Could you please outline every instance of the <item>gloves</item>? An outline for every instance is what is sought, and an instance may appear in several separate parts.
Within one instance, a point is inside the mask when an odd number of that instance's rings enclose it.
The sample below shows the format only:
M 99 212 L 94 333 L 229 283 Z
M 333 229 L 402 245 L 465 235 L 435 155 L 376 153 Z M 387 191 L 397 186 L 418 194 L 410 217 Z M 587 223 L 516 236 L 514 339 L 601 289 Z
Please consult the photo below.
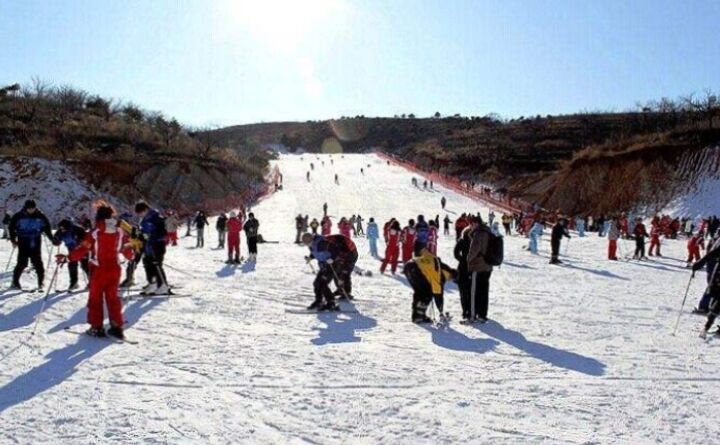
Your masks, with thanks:
M 332 265 L 334 262 L 332 258 L 328 258 L 326 261 L 326 262 L 328 265 Z
M 58 265 L 66 263 L 68 260 L 67 256 L 63 254 L 58 254 L 56 255 L 55 256 L 56 264 L 58 264 Z
M 306 262 L 306 263 L 310 263 L 312 261 L 312 257 L 308 256 L 305 256 L 304 258 Z
M 698 263 L 697 262 L 692 265 L 693 276 L 695 274 L 693 273 L 701 269 L 703 267 Z

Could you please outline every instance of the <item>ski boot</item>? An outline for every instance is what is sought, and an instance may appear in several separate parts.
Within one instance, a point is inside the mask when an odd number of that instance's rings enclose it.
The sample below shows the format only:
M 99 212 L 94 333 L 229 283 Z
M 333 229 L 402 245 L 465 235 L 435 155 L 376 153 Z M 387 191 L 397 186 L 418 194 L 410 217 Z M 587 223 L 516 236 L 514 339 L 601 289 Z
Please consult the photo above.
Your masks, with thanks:
M 328 302 L 323 306 L 321 310 L 328 311 L 340 311 L 340 307 L 337 303 L 333 301 L 334 302 Z
M 169 295 L 170 293 L 170 289 L 168 285 L 166 284 L 163 284 L 147 294 L 154 295 Z
M 119 288 L 124 289 L 132 287 L 134 284 L 133 280 L 131 279 L 127 279 L 127 278 L 121 282 L 119 286 Z
M 433 321 L 432 319 L 426 316 L 421 316 L 423 317 L 413 317 L 412 322 L 418 324 L 423 324 L 432 323 Z
M 321 302 L 316 300 L 311 305 L 307 307 L 307 310 L 319 310 L 321 306 Z
M 114 337 L 118 339 L 123 340 L 125 339 L 124 332 L 122 327 L 111 326 L 107 331 L 107 335 Z
M 157 289 L 157 285 L 153 282 L 150 283 L 143 287 L 141 293 L 144 294 L 149 294 L 153 292 L 154 292 L 155 289 Z
M 68 288 L 68 291 L 71 291 L 79 289 L 79 286 L 77 282 L 73 282 L 75 283 L 71 283 Z
M 86 334 L 93 337 L 106 337 L 106 333 L 103 327 L 91 327 L 85 331 Z

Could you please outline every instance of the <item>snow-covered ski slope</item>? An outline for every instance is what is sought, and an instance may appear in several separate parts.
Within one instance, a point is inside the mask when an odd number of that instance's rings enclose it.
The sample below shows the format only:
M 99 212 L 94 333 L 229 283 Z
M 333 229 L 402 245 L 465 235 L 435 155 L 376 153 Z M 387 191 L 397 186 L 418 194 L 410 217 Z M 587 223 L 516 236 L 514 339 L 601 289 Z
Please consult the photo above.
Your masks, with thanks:
M 543 240 L 539 257 L 524 251 L 525 238 L 506 238 L 506 263 L 492 275 L 490 319 L 485 326 L 459 325 L 459 296 L 453 284 L 446 293 L 447 310 L 456 317 L 446 329 L 409 323 L 411 292 L 403 276 L 380 275 L 363 239 L 355 239 L 361 254 L 358 266 L 375 271 L 372 277 L 354 277 L 357 313 L 293 314 L 285 312 L 311 303 L 313 277 L 303 258 L 307 250 L 294 244 L 294 217 L 299 213 L 320 217 L 326 200 L 332 217 L 357 213 L 383 221 L 394 215 L 404 221 L 421 213 L 441 216 L 440 199 L 444 194 L 451 219 L 467 210 L 487 212 L 482 206 L 447 190 L 423 191 L 410 186 L 412 174 L 369 155 L 335 155 L 333 167 L 328 156 L 303 156 L 283 156 L 278 162 L 284 175 L 284 189 L 254 207 L 264 237 L 280 244 L 261 244 L 257 265 L 225 266 L 225 253 L 215 249 L 215 230 L 208 230 L 206 249 L 194 249 L 195 237 L 184 238 L 168 254 L 168 276 L 186 297 L 133 300 L 125 305 L 129 336 L 139 345 L 119 344 L 62 332 L 66 325 L 85 326 L 85 293 L 51 295 L 35 337 L 28 340 L 42 297 L 32 293 L 0 292 L 0 443 L 155 443 L 369 444 L 552 443 L 710 443 L 720 431 L 712 416 L 716 409 L 720 363 L 718 344 L 701 342 L 696 333 L 704 319 L 685 313 L 676 338 L 670 335 L 689 275 L 684 268 L 685 241 L 665 241 L 663 259 L 639 263 L 606 261 L 606 240 L 595 235 L 568 243 L 563 267 L 547 265 L 549 243 Z M 704 287 L 704 274 L 692 282 L 686 312 L 695 304 Z M 451 253 L 453 238 L 442 236 L 439 244 L 443 259 L 454 266 Z M 2 243 L 0 266 L 7 262 L 8 246 Z M 316 164 L 309 183 L 304 179 L 311 160 Z M 26 273 L 22 282 L 32 288 L 34 276 Z M 67 271 L 61 271 L 60 288 L 68 284 Z M 339 173 L 340 186 L 334 185 L 333 174 Z

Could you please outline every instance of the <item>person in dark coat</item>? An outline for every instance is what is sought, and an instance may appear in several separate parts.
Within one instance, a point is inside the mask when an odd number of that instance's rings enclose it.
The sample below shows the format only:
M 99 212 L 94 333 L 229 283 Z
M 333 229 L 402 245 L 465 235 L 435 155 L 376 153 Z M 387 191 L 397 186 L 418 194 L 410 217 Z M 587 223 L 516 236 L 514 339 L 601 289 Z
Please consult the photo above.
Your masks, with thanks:
M 553 227 L 551 235 L 551 257 L 550 264 L 563 264 L 559 259 L 559 254 L 562 237 L 566 237 L 569 239 L 571 238 L 567 229 L 567 219 L 561 218 Z
M 55 246 L 62 244 L 66 247 L 67 251 L 70 252 L 78 248 L 86 236 L 86 231 L 80 226 L 67 219 L 63 219 L 58 225 L 58 229 L 53 236 L 52 241 Z M 80 265 L 87 278 L 89 272 L 88 261 L 88 257 L 86 256 L 77 261 L 68 262 L 68 268 L 70 280 L 69 290 L 74 290 L 79 288 L 78 281 L 78 266 Z
M 11 218 L 9 228 L 10 242 L 18 249 L 17 263 L 13 273 L 11 289 L 21 289 L 20 282 L 20 277 L 30 261 L 35 269 L 37 276 L 38 288 L 43 289 L 45 271 L 41 256 L 42 242 L 41 238 L 43 234 L 50 240 L 52 239 L 51 225 L 48 219 L 38 208 L 34 200 L 27 200 L 24 204 L 23 209 Z

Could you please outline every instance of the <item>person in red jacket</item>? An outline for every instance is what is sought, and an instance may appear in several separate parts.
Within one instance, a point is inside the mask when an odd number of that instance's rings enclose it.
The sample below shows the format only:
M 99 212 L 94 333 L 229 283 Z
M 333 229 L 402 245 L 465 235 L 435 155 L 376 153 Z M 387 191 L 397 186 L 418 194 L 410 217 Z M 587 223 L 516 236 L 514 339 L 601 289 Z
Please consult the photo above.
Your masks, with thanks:
M 383 229 L 383 238 L 386 244 L 388 243 L 390 229 L 394 222 L 396 221 L 394 217 L 388 221 L 384 224 Z
M 226 224 L 228 251 L 228 259 L 225 263 L 232 264 L 240 264 L 240 232 L 242 231 L 243 225 L 242 215 L 238 216 L 234 211 L 230 213 L 230 217 Z
M 385 254 L 380 270 L 382 274 L 384 273 L 388 264 L 391 264 L 391 273 L 396 274 L 399 252 L 399 245 L 401 228 L 399 222 L 393 219 L 392 223 L 388 229 L 387 242 Z
M 688 253 L 687 267 L 691 267 L 695 261 L 699 261 L 701 257 L 700 252 L 701 248 L 705 249 L 704 248 L 704 238 L 702 233 L 699 232 L 689 238 L 687 245 Z
M 648 235 L 645 226 L 642 221 L 642 218 L 637 217 L 636 222 L 633 234 L 635 239 L 636 245 L 635 252 L 633 258 L 635 259 L 642 260 L 645 256 L 645 239 Z
M 321 223 L 321 234 L 324 236 L 330 235 L 332 230 L 332 223 L 329 217 L 328 216 L 324 216 Z
M 352 231 L 351 223 L 344 217 L 342 217 L 338 224 L 338 229 L 340 234 L 348 238 L 351 238 L 351 229 Z
M 400 237 L 400 241 L 402 244 L 402 262 L 405 263 L 411 260 L 413 255 L 413 247 L 415 243 L 416 235 L 415 223 L 413 219 L 409 219 L 407 227 L 403 228 Z
M 660 236 L 662 232 L 662 227 L 657 224 L 653 224 L 651 228 L 650 237 L 650 245 L 648 255 L 652 257 L 655 250 L 655 255 L 659 257 L 662 256 L 660 250 Z
M 91 327 L 85 332 L 90 336 L 104 337 L 106 333 L 103 326 L 103 304 L 107 305 L 110 324 L 107 334 L 122 339 L 124 338 L 122 308 L 118 293 L 121 271 L 119 256 L 121 254 L 128 260 L 133 259 L 133 248 L 128 242 L 128 236 L 118 227 L 117 220 L 113 218 L 114 212 L 111 207 L 104 205 L 97 208 L 95 228 L 87 234 L 81 244 L 66 255 L 57 255 L 56 260 L 60 263 L 67 261 L 78 261 L 90 253 L 90 265 L 88 306 L 88 313 L 87 320 Z
M 437 226 L 436 221 L 432 220 L 429 222 L 429 226 L 427 240 L 427 248 L 433 255 L 437 256 L 438 227 Z

